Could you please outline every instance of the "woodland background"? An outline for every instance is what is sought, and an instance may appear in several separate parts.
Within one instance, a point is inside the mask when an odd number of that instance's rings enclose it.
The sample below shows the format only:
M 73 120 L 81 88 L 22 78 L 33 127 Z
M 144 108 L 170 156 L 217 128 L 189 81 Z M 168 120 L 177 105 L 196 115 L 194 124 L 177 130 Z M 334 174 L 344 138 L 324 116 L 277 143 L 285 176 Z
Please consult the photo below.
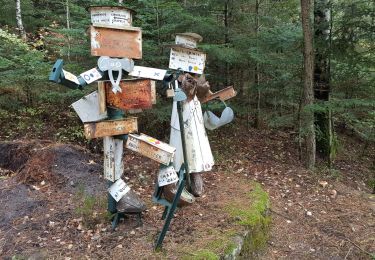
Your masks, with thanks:
M 199 47 L 207 53 L 206 77 L 214 91 L 233 84 L 239 95 L 229 103 L 235 110 L 237 118 L 249 127 L 273 129 L 295 133 L 295 144 L 300 147 L 300 158 L 305 159 L 305 136 L 309 133 L 303 122 L 306 113 L 328 113 L 332 130 L 329 156 L 333 162 L 335 154 L 340 152 L 340 132 L 349 132 L 358 138 L 364 154 L 375 141 L 375 47 L 374 34 L 375 2 L 359 0 L 316 0 L 310 10 L 301 9 L 301 3 L 309 1 L 285 0 L 233 0 L 177 1 L 171 0 L 103 1 L 55 0 L 26 0 L 8 1 L 0 0 L 0 113 L 1 125 L 0 138 L 6 140 L 21 138 L 46 138 L 64 142 L 78 142 L 100 152 L 100 142 L 84 140 L 81 122 L 68 105 L 95 89 L 94 83 L 83 91 L 74 91 L 48 82 L 48 74 L 56 59 L 64 58 L 65 69 L 77 74 L 96 66 L 97 58 L 90 55 L 90 44 L 87 30 L 90 23 L 89 5 L 123 5 L 137 11 L 134 25 L 143 29 L 143 58 L 135 64 L 167 69 L 170 49 L 165 45 L 172 43 L 176 32 L 195 32 L 205 37 Z M 329 95 L 328 99 L 305 102 L 304 82 L 306 78 L 304 67 L 304 43 L 301 16 L 302 11 L 307 11 L 313 36 L 315 57 L 325 61 L 327 74 L 324 89 Z M 159 98 L 156 108 L 139 115 L 149 120 L 141 120 L 141 129 L 158 138 L 167 137 L 171 109 L 170 100 Z M 324 29 L 324 41 L 319 40 L 317 17 L 320 7 L 328 16 Z M 327 137 L 317 123 L 314 131 L 318 144 Z M 318 158 L 326 158 L 324 148 L 317 146 Z M 315 81 L 315 97 L 318 86 Z

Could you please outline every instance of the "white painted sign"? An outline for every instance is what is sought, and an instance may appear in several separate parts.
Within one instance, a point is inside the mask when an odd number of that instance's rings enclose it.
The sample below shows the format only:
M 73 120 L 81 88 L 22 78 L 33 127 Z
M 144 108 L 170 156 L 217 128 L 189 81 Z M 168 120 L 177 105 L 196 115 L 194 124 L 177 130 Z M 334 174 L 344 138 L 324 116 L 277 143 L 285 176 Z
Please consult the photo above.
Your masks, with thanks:
M 104 137 L 103 139 L 104 157 L 104 178 L 113 182 L 121 178 L 122 174 L 123 174 L 124 168 L 122 157 L 123 151 L 123 140 L 119 140 L 112 137 Z
M 95 122 L 100 121 L 107 118 L 107 113 L 100 114 L 99 109 L 99 102 L 98 91 L 94 91 L 94 92 L 73 103 L 72 106 L 75 111 L 78 115 L 83 123 L 90 122 Z
M 91 8 L 91 21 L 94 26 L 101 26 L 112 25 L 124 27 L 128 27 L 132 25 L 132 15 L 130 10 L 124 9 L 119 9 L 115 7 L 95 7 Z
M 118 202 L 124 195 L 130 191 L 130 187 L 121 179 L 119 179 L 109 187 L 108 191 L 113 198 Z
M 176 183 L 179 179 L 177 174 L 173 166 L 168 166 L 170 167 L 162 168 L 159 170 L 158 179 L 158 183 L 159 187 L 165 186 L 169 184 Z
M 147 67 L 139 66 L 134 66 L 134 70 L 129 73 L 130 76 L 145 78 L 147 78 L 157 80 L 163 80 L 165 75 L 167 71 L 165 70 Z
M 197 48 L 197 40 L 191 37 L 186 36 L 182 35 L 176 35 L 175 43 L 179 45 L 182 45 L 189 48 Z
M 127 142 L 126 147 L 131 150 L 139 153 L 143 155 L 160 163 L 167 165 L 173 160 L 175 152 L 175 148 L 167 144 L 149 136 L 142 134 L 141 135 L 129 134 Z
M 73 74 L 63 69 L 63 71 L 62 69 L 65 79 L 66 79 L 75 83 L 79 85 L 80 84 L 78 79 L 77 76 L 76 76 Z
M 85 80 L 87 84 L 89 84 L 97 80 L 102 78 L 102 76 L 99 71 L 95 68 L 94 68 L 80 74 L 81 77 Z
M 199 74 L 203 74 L 204 68 L 205 68 L 206 54 L 198 51 L 188 49 L 180 48 L 172 48 L 171 51 L 170 55 L 169 68 L 172 69 L 180 69 L 186 72 L 189 72 Z

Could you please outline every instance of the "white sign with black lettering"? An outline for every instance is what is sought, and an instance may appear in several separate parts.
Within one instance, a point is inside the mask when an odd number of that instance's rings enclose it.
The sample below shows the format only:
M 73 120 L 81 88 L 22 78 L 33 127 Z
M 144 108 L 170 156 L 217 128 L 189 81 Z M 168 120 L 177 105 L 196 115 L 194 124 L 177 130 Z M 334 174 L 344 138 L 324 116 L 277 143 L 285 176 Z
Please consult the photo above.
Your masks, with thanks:
M 97 80 L 102 78 L 102 76 L 99 71 L 95 68 L 94 68 L 80 74 L 81 77 L 85 80 L 87 84 L 89 84 Z
M 188 49 L 180 48 L 172 48 L 170 54 L 169 68 L 172 69 L 179 69 L 184 71 L 199 74 L 203 74 L 203 73 L 205 66 L 206 54 L 198 51 Z
M 176 183 L 179 179 L 177 174 L 173 166 L 169 166 L 169 167 L 159 169 L 158 180 L 159 187 L 165 186 L 169 184 Z
M 130 76 L 145 78 L 157 80 L 163 80 L 165 75 L 167 71 L 165 70 L 147 67 L 139 66 L 134 66 L 134 70 L 129 73 Z
M 128 27 L 132 25 L 132 16 L 130 10 L 122 9 L 116 9 L 116 7 L 109 8 L 109 7 L 102 8 L 98 7 L 93 7 L 91 10 L 91 21 L 94 26 L 100 26 L 100 25 L 104 26 L 113 25 L 125 27 Z
M 124 171 L 123 160 L 122 153 L 123 155 L 123 140 L 116 139 L 112 137 L 103 137 L 104 162 L 104 178 L 113 182 L 121 178 L 122 175 Z
M 109 187 L 108 191 L 113 198 L 118 202 L 124 195 L 130 191 L 130 187 L 121 179 L 119 179 Z

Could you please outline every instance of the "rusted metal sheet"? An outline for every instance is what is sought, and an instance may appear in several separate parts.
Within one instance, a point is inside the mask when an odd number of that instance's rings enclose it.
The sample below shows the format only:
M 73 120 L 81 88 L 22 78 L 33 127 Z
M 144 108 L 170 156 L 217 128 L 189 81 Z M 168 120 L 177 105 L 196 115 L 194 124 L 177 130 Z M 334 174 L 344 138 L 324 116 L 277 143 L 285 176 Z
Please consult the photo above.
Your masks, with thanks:
M 88 123 L 84 124 L 84 129 L 85 137 L 88 139 L 96 138 L 100 137 L 120 135 L 124 134 L 133 133 L 138 131 L 137 118 L 133 117 L 117 120 L 109 120 L 100 122 L 92 123 Z
M 222 90 L 218 91 L 214 93 L 212 93 L 205 98 L 201 103 L 205 103 L 211 100 L 216 99 L 220 99 L 221 101 L 225 101 L 236 96 L 237 94 L 238 93 L 234 90 L 233 86 L 230 86 Z
M 98 97 L 98 92 L 96 91 L 73 103 L 72 106 L 75 111 L 78 115 L 83 123 L 90 122 L 94 122 L 106 119 L 107 115 L 106 111 L 100 112 L 100 109 Z
M 105 89 L 105 85 L 103 81 L 99 81 L 101 82 L 98 82 L 98 90 L 99 114 L 107 114 L 106 102 Z
M 129 27 L 128 29 L 119 29 L 107 28 L 103 27 L 91 26 L 91 54 L 94 56 L 100 56 L 121 57 L 133 59 L 142 59 L 142 33 L 140 28 Z
M 113 107 L 124 110 L 145 109 L 152 108 L 152 84 L 151 80 L 147 79 L 135 79 L 133 80 L 125 80 L 120 82 L 121 92 L 115 94 L 112 90 L 112 86 L 110 82 L 105 82 L 106 90 L 106 99 L 107 105 Z
M 173 47 L 171 50 L 170 54 L 169 67 L 171 69 L 181 69 L 184 71 L 199 74 L 203 74 L 203 73 L 205 66 L 206 54 L 202 52 L 194 50 L 178 47 Z
M 102 26 L 118 26 L 125 27 L 132 26 L 132 14 L 135 12 L 132 10 L 124 7 L 118 6 L 92 6 L 94 7 L 90 7 L 91 19 L 91 23 L 95 26 L 99 25 Z
M 139 153 L 162 164 L 169 165 L 173 159 L 176 148 L 173 147 L 149 136 L 142 134 L 141 135 L 129 134 L 127 142 L 126 147 L 131 150 Z
M 104 178 L 108 180 L 113 182 L 121 178 L 122 175 L 124 170 L 123 159 L 123 140 L 119 140 L 112 137 L 105 137 L 103 138 L 104 160 Z

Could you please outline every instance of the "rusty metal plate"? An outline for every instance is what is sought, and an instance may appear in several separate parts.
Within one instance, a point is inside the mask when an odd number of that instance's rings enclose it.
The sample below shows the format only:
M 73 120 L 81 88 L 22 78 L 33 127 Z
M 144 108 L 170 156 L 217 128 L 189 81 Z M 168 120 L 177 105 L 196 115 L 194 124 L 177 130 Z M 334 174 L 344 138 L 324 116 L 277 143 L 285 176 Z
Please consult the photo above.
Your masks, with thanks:
M 110 81 L 105 82 L 106 94 L 106 99 L 107 105 L 113 107 L 124 110 L 145 109 L 152 108 L 152 102 L 153 104 L 152 95 L 152 81 L 148 79 L 138 79 L 134 80 L 125 80 L 120 82 L 120 85 L 122 92 L 114 93 L 112 91 L 112 86 Z
M 102 56 L 119 57 L 123 57 L 133 59 L 142 59 L 142 33 L 140 28 L 129 27 L 129 29 L 119 29 L 100 27 L 91 26 L 91 54 L 94 56 Z
M 88 123 L 84 124 L 84 133 L 86 138 L 89 139 L 108 136 L 112 136 L 125 134 L 137 132 L 138 130 L 137 118 L 133 117 L 117 120 L 111 120 L 93 123 Z
M 223 89 L 214 93 L 209 94 L 201 103 L 205 103 L 209 101 L 214 99 L 218 99 L 222 101 L 225 101 L 236 96 L 237 94 L 238 93 L 234 90 L 233 86 L 230 86 Z

